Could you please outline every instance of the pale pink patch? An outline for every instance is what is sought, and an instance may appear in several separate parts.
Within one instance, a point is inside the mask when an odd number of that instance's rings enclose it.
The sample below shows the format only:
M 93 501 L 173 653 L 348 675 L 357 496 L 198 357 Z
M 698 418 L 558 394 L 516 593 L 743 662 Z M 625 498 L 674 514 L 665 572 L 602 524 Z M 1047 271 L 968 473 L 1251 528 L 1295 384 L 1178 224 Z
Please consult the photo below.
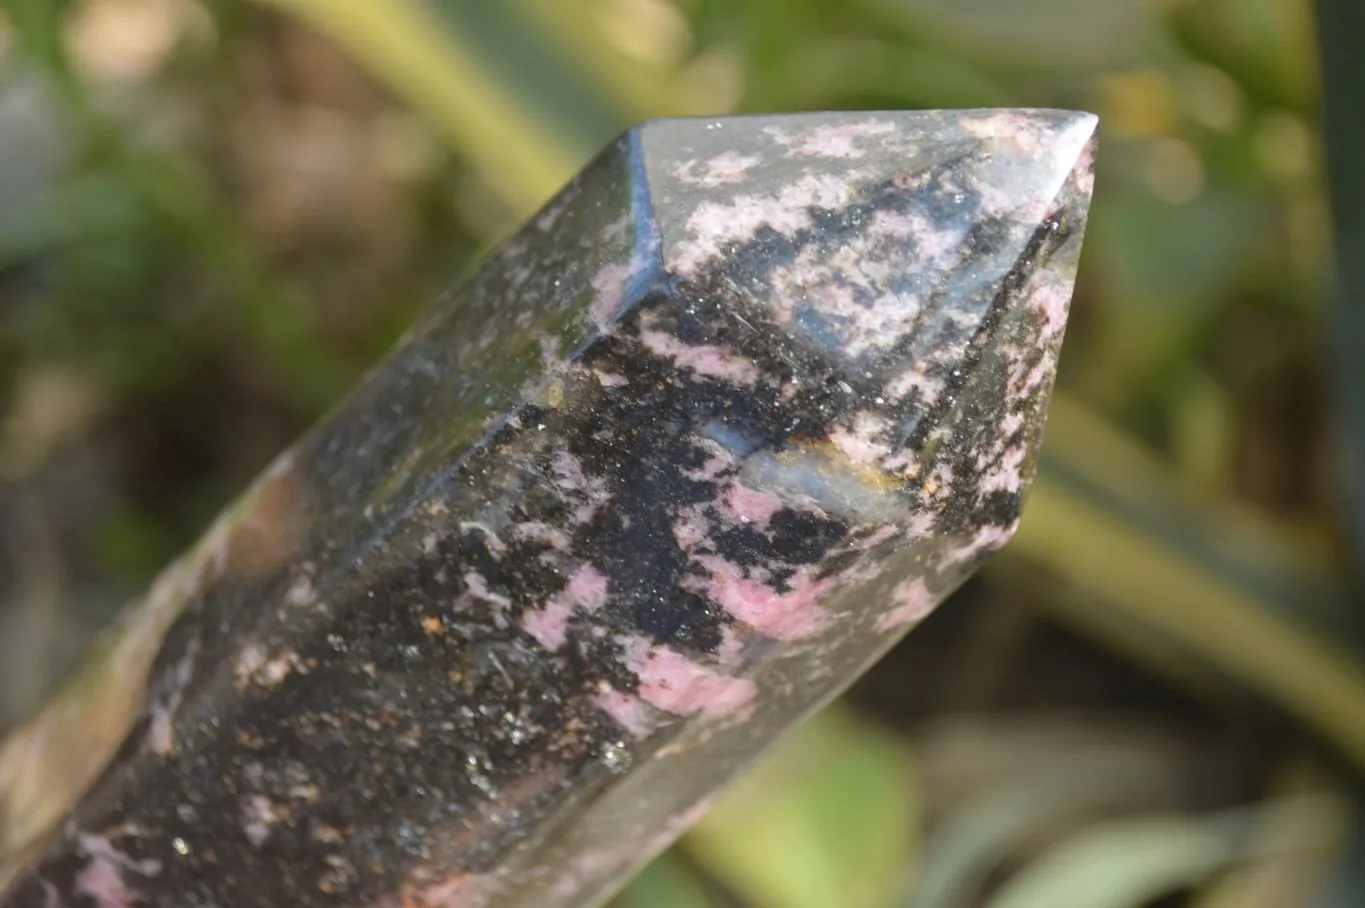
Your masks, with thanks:
M 518 535 L 525 539 L 542 542 L 557 550 L 566 551 L 570 545 L 570 538 L 560 530 L 542 522 L 532 521 L 516 524 L 516 531 Z
M 266 654 L 258 643 L 250 642 L 243 647 L 235 662 L 234 671 L 237 687 L 241 689 L 247 685 L 255 673 L 266 661 Z
M 617 691 L 604 681 L 594 699 L 594 703 L 621 727 L 637 739 L 644 739 L 654 730 L 654 721 L 648 705 L 637 696 Z
M 463 577 L 468 593 L 475 598 L 502 607 L 510 606 L 510 601 L 506 596 L 494 592 L 489 589 L 485 578 L 477 572 L 468 572 Z
M 906 535 L 912 540 L 924 539 L 933 531 L 937 518 L 935 514 L 929 511 L 922 511 L 912 519 L 906 529 Z
M 551 467 L 555 483 L 562 491 L 579 493 L 585 500 L 574 510 L 574 520 L 578 525 L 589 522 L 600 507 L 609 498 L 604 482 L 586 475 L 578 458 L 565 449 L 555 454 Z
M 836 425 L 830 435 L 830 439 L 840 451 L 854 463 L 869 464 L 877 462 L 891 453 L 890 447 L 882 440 L 891 428 L 890 422 L 884 418 L 868 412 L 860 412 L 855 415 L 851 429 L 842 425 Z
M 952 468 L 948 463 L 940 463 L 935 467 L 930 476 L 925 482 L 923 488 L 927 495 L 938 496 L 947 493 L 956 477 Z
M 1073 169 L 1078 189 L 1083 195 L 1089 196 L 1093 193 L 1095 154 L 1096 146 L 1092 140 L 1084 146 Z
M 859 552 L 868 552 L 890 539 L 896 537 L 900 532 L 897 527 L 890 525 L 883 525 L 867 536 L 857 541 L 853 547 Z
M 671 251 L 675 271 L 684 274 L 692 272 L 729 242 L 747 240 L 765 225 L 788 237 L 810 226 L 810 208 L 836 209 L 845 203 L 849 185 L 848 177 L 811 173 L 786 186 L 776 197 L 740 196 L 727 204 L 708 202 L 699 205 L 686 223 L 693 239 L 677 244 Z
M 887 121 L 870 120 L 865 122 L 818 126 L 792 137 L 782 134 L 774 134 L 774 138 L 788 146 L 788 156 L 799 157 L 817 157 L 847 159 L 862 158 L 865 153 L 857 144 L 859 140 L 882 137 L 895 132 L 895 126 Z
M 1053 132 L 1043 122 L 1029 116 L 1009 111 L 999 111 L 983 117 L 964 119 L 962 125 L 963 130 L 981 140 L 1013 146 L 1013 150 L 1028 157 L 1036 157 L 1046 152 L 1045 139 Z
M 562 489 L 574 491 L 583 490 L 589 487 L 589 480 L 583 472 L 581 461 L 566 449 L 557 452 L 552 463 L 552 469 L 556 483 Z
M 1023 465 L 1027 452 L 1024 446 L 1016 445 L 1005 448 L 994 468 L 982 476 L 980 487 L 980 492 L 987 493 L 996 491 L 1015 492 L 1021 489 Z
M 1022 358 L 1011 372 L 1010 381 L 1011 392 L 1020 397 L 1029 397 L 1048 385 L 1054 373 L 1054 358 L 1049 349 L 1032 363 Z
M 733 466 L 734 458 L 728 451 L 711 442 L 707 442 L 710 452 L 706 460 L 698 469 L 682 471 L 682 475 L 695 481 L 709 481 L 713 480 Z
M 558 196 L 537 216 L 536 223 L 538 228 L 543 231 L 548 231 L 552 229 L 555 223 L 559 218 L 577 198 L 577 193 L 566 191 Z
M 553 600 L 542 609 L 530 611 L 523 616 L 522 627 L 545 648 L 553 653 L 563 646 L 567 639 L 568 623 L 573 614 L 573 608 L 565 602 Z
M 879 211 L 873 217 L 868 228 L 872 234 L 886 236 L 899 240 L 913 239 L 915 255 L 920 269 L 945 265 L 963 249 L 964 232 L 956 229 L 939 227 L 923 215 L 884 211 Z
M 553 372 L 564 368 L 566 364 L 559 353 L 559 339 L 552 336 L 542 336 L 540 339 L 542 367 L 548 372 Z
M 243 832 L 254 847 L 261 848 L 271 835 L 271 828 L 283 818 L 275 806 L 266 796 L 257 794 L 248 796 L 243 803 Z
M 523 616 L 522 627 L 549 651 L 556 651 L 566 643 L 569 622 L 578 606 L 592 611 L 599 608 L 605 603 L 607 595 L 607 580 L 592 564 L 583 564 L 574 572 L 565 588 L 548 602 L 543 609 L 531 611 Z
M 237 685 L 240 689 L 251 683 L 263 686 L 272 687 L 278 686 L 296 669 L 301 665 L 301 660 L 296 653 L 286 651 L 269 658 L 258 642 L 246 645 L 239 654 L 234 666 Z
M 757 688 L 753 681 L 720 674 L 665 646 L 650 646 L 648 642 L 637 638 L 627 647 L 626 666 L 639 677 L 639 697 L 657 708 L 679 715 L 689 715 L 700 712 L 711 717 L 722 717 L 733 713 L 750 702 L 756 696 Z
M 1002 548 L 1012 537 L 1018 526 L 1017 520 L 1008 527 L 991 526 L 982 527 L 969 542 L 948 552 L 947 557 L 948 562 L 959 563 L 970 561 L 986 553 Z
M 132 908 L 135 904 L 134 896 L 124 883 L 118 867 L 107 859 L 100 857 L 93 857 L 89 862 L 77 875 L 75 881 L 75 892 L 92 900 L 98 908 Z
M 1052 195 L 1037 192 L 1027 195 L 1021 195 L 1018 187 L 1001 187 L 978 179 L 974 184 L 974 188 L 980 199 L 982 212 L 991 217 L 1003 218 L 1007 216 L 1019 221 L 1030 223 L 1041 222 L 1047 215 L 1052 203 Z
M 735 482 L 725 494 L 724 503 L 727 512 L 739 521 L 758 524 L 766 527 L 774 514 L 786 506 L 785 502 L 776 494 L 768 491 L 752 489 Z
M 609 264 L 600 269 L 590 281 L 596 295 L 590 309 L 592 319 L 597 326 L 603 329 L 610 325 L 620 313 L 624 296 L 625 286 L 632 274 L 633 268 L 628 264 Z
M 1007 439 L 1013 437 L 1023 426 L 1025 417 L 1023 413 L 1011 411 L 1002 419 L 1000 429 L 1002 437 Z
M 147 744 L 153 752 L 161 756 L 168 756 L 173 752 L 174 747 L 173 724 L 172 726 L 173 713 L 171 709 L 158 704 L 151 709 L 151 719 L 147 735 Z
M 941 251 L 957 247 L 957 236 L 926 232 L 923 245 L 917 242 L 915 256 L 903 255 L 903 241 L 894 241 L 895 249 L 886 249 L 886 235 L 870 231 L 849 240 L 833 251 L 805 247 L 792 262 L 771 269 L 769 278 L 775 292 L 770 296 L 770 312 L 778 324 L 790 324 L 802 309 L 814 309 L 837 331 L 838 341 L 851 357 L 873 349 L 888 349 L 916 327 L 923 311 L 924 297 L 920 291 L 892 291 L 906 274 L 940 271 L 943 264 L 934 257 Z
M 583 607 L 590 610 L 598 609 L 605 604 L 607 596 L 607 578 L 598 571 L 593 565 L 584 563 L 575 571 L 564 591 L 559 595 L 570 604 Z
M 80 849 L 90 857 L 108 862 L 111 866 L 125 870 L 129 870 L 143 877 L 154 877 L 162 871 L 162 861 L 152 858 L 137 860 L 115 847 L 110 837 L 86 833 L 79 833 L 77 839 Z M 120 828 L 116 834 L 120 834 L 136 830 L 130 823 Z
M 891 591 L 892 607 L 878 618 L 875 625 L 877 632 L 889 632 L 919 622 L 931 612 L 935 604 L 934 598 L 921 577 L 914 577 L 901 582 Z
M 704 586 L 704 593 L 738 620 L 747 624 L 763 635 L 780 640 L 791 640 L 810 637 L 825 627 L 825 617 L 819 607 L 819 599 L 833 586 L 832 579 L 813 580 L 811 567 L 803 567 L 787 582 L 792 588 L 787 592 L 781 592 L 753 578 L 745 577 L 742 568 L 719 556 L 703 555 L 696 560 L 711 572 L 711 578 Z
M 761 158 L 753 156 L 742 156 L 733 151 L 727 151 L 699 164 L 694 160 L 686 161 L 675 169 L 674 174 L 681 182 L 712 187 L 743 180 L 748 170 L 761 162 Z
M 647 349 L 659 356 L 670 359 L 678 367 L 709 377 L 717 378 L 737 385 L 752 386 L 757 382 L 761 374 L 756 364 L 747 358 L 721 347 L 710 345 L 689 345 L 662 331 L 644 330 L 640 336 Z
M 716 656 L 719 664 L 728 668 L 736 668 L 740 663 L 745 648 L 739 634 L 733 626 L 725 626 L 721 633 L 721 642 L 717 650 Z
M 887 386 L 886 392 L 893 399 L 899 401 L 914 391 L 918 392 L 921 400 L 927 407 L 936 404 L 946 384 L 941 378 L 928 376 L 922 369 L 911 368 L 894 377 Z
M 1065 282 L 1050 280 L 1040 280 L 1032 289 L 1028 297 L 1028 304 L 1044 316 L 1043 340 L 1047 340 L 1061 335 L 1067 321 L 1071 294 L 1069 286 Z
M 707 538 L 710 532 L 710 522 L 697 508 L 688 508 L 681 512 L 672 527 L 675 538 L 680 548 L 688 551 Z
M 898 239 L 907 239 L 919 233 L 927 222 L 924 217 L 891 211 L 883 210 L 875 213 L 869 225 L 869 231 L 874 234 L 889 236 Z
M 611 388 L 626 386 L 630 382 L 625 376 L 614 373 L 605 372 L 598 370 L 594 370 L 594 375 L 602 386 Z

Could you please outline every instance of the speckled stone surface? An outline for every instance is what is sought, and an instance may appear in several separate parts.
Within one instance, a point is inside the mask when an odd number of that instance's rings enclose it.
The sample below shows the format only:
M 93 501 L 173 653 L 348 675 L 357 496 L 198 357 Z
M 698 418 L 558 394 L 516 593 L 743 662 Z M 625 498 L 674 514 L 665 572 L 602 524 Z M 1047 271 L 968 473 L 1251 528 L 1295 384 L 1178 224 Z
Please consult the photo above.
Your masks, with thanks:
M 1009 110 L 805 115 L 648 123 L 619 140 L 403 340 L 349 398 L 275 464 L 110 634 L 83 674 L 0 748 L 0 886 L 11 885 L 5 906 L 393 906 L 545 908 L 596 904 L 703 812 L 713 794 L 779 735 L 842 689 L 1011 536 L 1029 482 L 1064 326 L 1093 178 L 1095 117 L 1071 112 Z

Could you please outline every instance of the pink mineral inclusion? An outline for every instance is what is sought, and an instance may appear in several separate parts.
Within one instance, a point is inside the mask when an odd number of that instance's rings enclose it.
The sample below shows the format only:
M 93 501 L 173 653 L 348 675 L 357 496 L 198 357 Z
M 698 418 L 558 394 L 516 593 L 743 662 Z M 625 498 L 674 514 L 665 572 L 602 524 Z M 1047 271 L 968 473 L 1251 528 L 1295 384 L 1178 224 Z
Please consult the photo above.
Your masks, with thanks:
M 622 307 L 625 285 L 632 275 L 633 269 L 630 264 L 609 264 L 600 269 L 590 281 L 596 295 L 590 309 L 593 322 L 601 329 L 608 327 L 617 317 Z
M 730 668 L 738 666 L 743 655 L 744 644 L 739 634 L 733 626 L 724 626 L 721 632 L 721 642 L 716 653 L 718 662 L 723 666 Z
M 626 666 L 639 677 L 639 697 L 657 708 L 679 715 L 689 715 L 700 712 L 711 717 L 722 717 L 733 713 L 750 702 L 757 693 L 756 685 L 749 679 L 730 677 L 716 672 L 667 647 L 649 646 L 648 641 L 636 640 L 627 648 Z
M 1060 337 L 1066 324 L 1071 296 L 1069 288 L 1065 283 L 1059 281 L 1040 279 L 1030 292 L 1028 298 L 1028 304 L 1043 315 L 1045 321 L 1042 336 L 1045 341 Z
M 679 547 L 684 550 L 690 550 L 707 538 L 711 528 L 709 519 L 693 506 L 680 512 L 677 520 L 672 527 L 675 538 Z
M 463 576 L 467 590 L 472 597 L 502 607 L 510 606 L 510 601 L 506 596 L 493 592 L 488 588 L 486 580 L 480 573 L 470 571 Z
M 523 618 L 523 628 L 547 650 L 556 651 L 566 643 L 569 621 L 573 615 L 573 608 L 562 601 L 551 601 L 542 609 L 528 612 Z
M 125 884 L 118 868 L 114 863 L 102 857 L 96 856 L 77 875 L 75 881 L 75 894 L 90 898 L 98 908 L 132 908 L 135 904 L 134 897 Z
M 1044 219 L 1052 202 L 1052 197 L 1038 192 L 1024 196 L 1012 187 L 1006 188 L 990 184 L 979 178 L 973 181 L 974 188 L 980 199 L 983 213 L 993 217 L 1011 217 L 1015 220 L 1032 223 L 1040 222 Z
M 722 347 L 711 345 L 689 345 L 664 332 L 653 330 L 643 330 L 640 335 L 646 348 L 657 355 L 670 359 L 679 367 L 701 375 L 720 379 L 736 385 L 753 386 L 761 376 L 758 367 L 749 359 Z
M 124 882 L 122 871 L 128 870 L 144 877 L 156 876 L 162 870 L 161 862 L 155 859 L 136 860 L 118 850 L 108 838 L 98 835 L 80 834 L 78 840 L 82 851 L 90 856 L 89 863 L 75 876 L 74 887 L 76 894 L 88 897 L 100 908 L 131 908 L 137 904 L 137 899 Z
M 726 151 L 702 163 L 700 175 L 696 172 L 698 165 L 697 161 L 690 160 L 678 166 L 673 173 L 676 178 L 685 183 L 714 187 L 722 184 L 738 182 L 744 179 L 748 170 L 762 160 L 758 157 L 740 155 L 733 151 Z
M 877 632 L 889 632 L 919 622 L 931 612 L 934 606 L 934 598 L 921 578 L 915 577 L 901 582 L 892 591 L 892 607 L 878 618 L 875 625 Z
M 747 240 L 764 226 L 789 236 L 810 226 L 810 210 L 816 208 L 836 209 L 847 202 L 848 178 L 822 174 L 810 174 L 785 187 L 776 197 L 745 195 L 737 196 L 728 204 L 706 202 L 699 205 L 686 224 L 694 239 L 676 244 L 671 251 L 674 266 L 681 273 L 690 273 L 729 242 Z
M 682 475 L 695 481 L 712 481 L 734 465 L 733 455 L 713 442 L 704 443 L 711 449 L 707 459 L 698 469 L 682 471 Z
M 559 487 L 566 490 L 583 490 L 589 487 L 590 481 L 584 473 L 580 462 L 570 451 L 562 450 L 556 453 L 552 466 L 556 482 Z
M 792 137 L 780 132 L 771 133 L 776 140 L 788 146 L 788 156 L 852 159 L 864 157 L 865 152 L 857 147 L 856 140 L 886 136 L 896 131 L 894 124 L 884 121 L 870 120 L 865 122 L 818 126 Z
M 890 421 L 871 413 L 861 412 L 856 414 L 851 428 L 837 424 L 830 435 L 830 439 L 849 460 L 861 464 L 873 464 L 892 453 L 890 447 L 881 439 L 891 428 Z
M 637 739 L 644 739 L 654 730 L 654 720 L 650 712 L 650 707 L 638 697 L 631 694 L 618 691 L 603 681 L 601 689 L 594 697 L 595 704 L 600 708 L 620 726 Z
M 978 530 L 970 542 L 947 552 L 947 561 L 955 563 L 960 563 L 970 561 L 982 554 L 1000 549 L 1010 540 L 1017 529 L 1017 520 L 1008 527 L 986 526 Z
M 570 545 L 570 538 L 559 529 L 538 521 L 527 521 L 516 525 L 516 531 L 518 535 L 525 539 L 542 542 L 559 551 L 567 551 Z
M 1095 144 L 1093 141 L 1087 143 L 1081 152 L 1073 171 L 1076 175 L 1078 189 L 1086 197 L 1090 197 L 1093 191 L 1094 184 Z
M 576 492 L 583 496 L 583 502 L 574 510 L 574 521 L 579 524 L 585 523 L 592 519 L 597 510 L 609 497 L 605 484 L 600 480 L 586 475 L 578 458 L 566 450 L 561 450 L 556 453 L 551 466 L 555 484 L 561 490 L 567 492 Z
M 567 639 L 568 625 L 576 608 L 581 607 L 589 611 L 598 609 L 605 603 L 607 595 L 607 579 L 593 565 L 584 563 L 574 572 L 565 588 L 548 602 L 543 609 L 530 611 L 523 618 L 523 628 L 548 650 L 554 651 L 563 646 Z
M 962 128 L 974 137 L 987 141 L 1010 142 L 1020 154 L 1030 157 L 1035 157 L 1045 152 L 1045 140 L 1053 131 L 1040 121 L 1029 116 L 1009 111 L 1001 111 L 983 117 L 963 119 Z
M 738 520 L 766 527 L 774 514 L 786 506 L 779 496 L 772 492 L 752 489 L 735 482 L 727 492 L 724 500 L 727 511 Z
M 987 472 L 988 458 L 983 457 L 978 459 L 978 468 L 983 471 L 980 487 L 981 494 L 997 491 L 1016 492 L 1021 488 L 1023 479 L 1023 467 L 1027 452 L 1023 444 L 1017 445 L 1001 445 L 996 465 Z
M 825 617 L 817 604 L 832 585 L 832 578 L 814 581 L 812 569 L 808 566 L 800 569 L 788 582 L 792 589 L 785 593 L 757 580 L 744 576 L 742 568 L 723 558 L 713 555 L 701 555 L 696 560 L 712 573 L 704 588 L 705 594 L 737 619 L 747 624 L 763 635 L 779 640 L 794 640 L 813 636 L 824 627 Z

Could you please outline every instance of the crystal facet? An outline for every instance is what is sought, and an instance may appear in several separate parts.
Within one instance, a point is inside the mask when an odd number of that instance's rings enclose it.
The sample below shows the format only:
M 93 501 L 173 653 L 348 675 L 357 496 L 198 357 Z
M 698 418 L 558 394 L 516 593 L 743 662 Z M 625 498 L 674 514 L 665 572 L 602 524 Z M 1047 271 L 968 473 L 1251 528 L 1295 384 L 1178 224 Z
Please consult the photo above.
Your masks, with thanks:
M 419 323 L 345 401 L 281 458 L 109 633 L 80 676 L 0 748 L 0 886 L 13 885 L 6 905 L 344 905 L 539 908 L 596 904 L 703 812 L 714 793 L 784 731 L 839 692 L 1011 536 L 1029 482 L 1063 332 L 1092 184 L 1095 117 L 1072 112 L 1007 110 L 794 115 L 646 123 L 610 146 L 463 286 Z

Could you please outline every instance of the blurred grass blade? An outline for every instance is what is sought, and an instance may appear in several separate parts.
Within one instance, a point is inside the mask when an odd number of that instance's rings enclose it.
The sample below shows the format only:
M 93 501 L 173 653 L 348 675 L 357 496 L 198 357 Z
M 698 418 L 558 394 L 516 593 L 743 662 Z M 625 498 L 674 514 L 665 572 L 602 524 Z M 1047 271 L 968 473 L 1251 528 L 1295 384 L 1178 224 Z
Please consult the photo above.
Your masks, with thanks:
M 749 773 L 683 840 L 691 856 L 755 908 L 871 908 L 885 904 L 900 887 L 904 866 L 912 852 L 911 836 L 916 799 L 912 790 L 912 766 L 906 746 L 832 708 L 817 715 Z
M 1365 7 L 1354 0 L 1320 0 L 1317 4 L 1319 43 L 1322 73 L 1322 117 L 1336 258 L 1336 297 L 1327 326 L 1333 345 L 1331 349 L 1343 449 L 1340 460 L 1345 487 L 1344 516 L 1352 530 L 1354 560 L 1358 578 L 1365 580 L 1365 361 L 1360 352 L 1365 349 L 1365 166 L 1361 166 L 1365 145 L 1365 64 L 1358 49 L 1365 30 Z
M 1196 883 L 1228 865 L 1269 853 L 1305 851 L 1320 847 L 1323 812 L 1331 807 L 1318 798 L 1305 797 L 1274 802 L 1255 809 L 1233 811 L 1202 819 L 1174 816 L 1153 816 L 1100 824 L 1067 840 L 1011 880 L 987 905 L 991 908 L 1138 908 L 1161 896 Z M 1256 841 L 1251 834 L 1271 814 L 1281 815 L 1275 823 L 1284 834 L 1270 841 Z
M 1062 758 L 1061 764 L 1028 775 L 983 794 L 947 820 L 943 829 L 929 841 L 922 861 L 923 871 L 906 908 L 944 908 L 973 903 L 977 890 L 1000 861 L 1015 851 L 1021 841 L 1059 822 L 1099 809 L 1139 802 L 1167 782 L 1159 768 L 1142 759 L 1140 754 L 1101 753 Z
M 999 894 L 987 903 L 988 908 L 1139 908 L 1155 898 L 1198 881 L 1225 864 L 1232 857 L 1228 843 L 1217 832 L 1194 821 L 1176 816 L 1122 821 L 1089 830 L 1067 841 L 1009 882 Z
M 419 0 L 386 0 L 382 3 L 358 3 L 353 0 L 259 0 L 293 14 L 336 42 L 407 102 L 432 119 L 454 145 L 485 173 L 519 214 L 525 214 L 548 198 L 601 143 L 602 137 L 568 131 L 574 120 L 569 113 L 550 122 L 540 118 L 527 93 L 533 86 L 516 87 L 499 78 L 473 50 L 456 27 L 463 12 L 472 12 L 484 4 L 449 4 L 444 20 L 432 6 Z
M 706 895 L 697 879 L 674 853 L 670 851 L 662 855 L 642 870 L 633 882 L 610 904 L 611 908 L 713 908 L 713 903 Z
M 1140 531 L 1162 537 L 1232 583 L 1250 590 L 1267 607 L 1327 635 L 1347 640 L 1358 617 L 1349 605 L 1338 574 L 1333 541 L 1323 534 L 1288 528 L 1270 520 L 1251 507 L 1227 499 L 1195 497 L 1176 477 L 1174 470 L 1151 451 L 1066 393 L 1057 393 L 1050 407 L 1048 439 L 1041 456 L 1046 470 Z
M 1086 0 L 1034 0 L 1028 3 L 1003 3 L 993 0 L 864 0 L 861 4 L 902 20 L 902 28 L 925 43 L 951 49 L 968 59 L 991 60 L 995 67 L 1007 66 L 1069 70 L 1105 69 L 1141 58 L 1148 43 L 1155 38 L 1144 4 L 1131 0 L 1110 0 L 1101 4 Z
M 450 144 L 485 174 L 518 215 L 525 216 L 554 192 L 591 154 L 632 123 L 645 118 L 725 111 L 677 78 L 677 63 L 691 45 L 686 19 L 634 23 L 628 36 L 636 57 L 605 41 L 593 17 L 582 6 L 541 0 L 387 0 L 383 3 L 356 3 L 351 0 L 259 0 L 290 13 L 335 41 L 413 108 L 424 113 L 444 132 Z
M 1358 593 L 1365 588 L 1365 361 L 1360 352 L 1365 349 L 1365 167 L 1361 167 L 1365 141 L 1365 62 L 1358 48 L 1365 32 L 1365 6 L 1354 0 L 1316 0 L 1317 46 L 1321 71 L 1322 124 L 1335 250 L 1336 274 L 1335 298 L 1327 321 L 1341 448 L 1339 452 L 1344 520 L 1349 530 Z M 1358 809 L 1352 845 L 1322 902 L 1335 908 L 1360 903 L 1365 887 L 1365 822 Z M 1365 800 L 1358 791 L 1357 807 Z
M 1255 574 L 1240 570 L 1179 532 L 1182 522 L 1217 527 L 1219 522 L 1167 511 L 1164 519 L 1158 508 L 1135 509 L 1134 500 L 1173 501 L 1178 498 L 1156 471 L 1127 470 L 1121 457 L 1108 460 L 1087 443 L 1086 424 L 1094 419 L 1057 398 L 1037 478 L 1019 531 L 1007 553 L 1042 565 L 1105 605 L 1102 612 L 1094 608 L 1069 610 L 1066 617 L 1086 627 L 1122 619 L 1191 653 L 1281 707 L 1361 767 L 1365 767 L 1365 670 L 1335 634 L 1311 628 L 1336 613 L 1326 604 L 1312 620 L 1284 601 L 1285 583 L 1261 582 Z M 1269 562 L 1282 574 L 1290 570 L 1284 554 Z M 1065 607 L 1066 597 L 1057 597 L 1058 607 Z
M 1345 849 L 1353 813 L 1348 790 L 1322 773 L 1310 760 L 1293 760 L 1273 787 L 1277 798 L 1292 799 L 1307 795 L 1318 799 L 1319 808 L 1312 812 L 1288 810 L 1262 810 L 1246 838 L 1257 859 L 1221 875 L 1194 898 L 1189 908 L 1280 908 L 1318 904 L 1323 888 L 1322 881 Z M 1286 843 L 1302 838 L 1313 843 L 1311 851 L 1282 847 Z M 1361 902 L 1357 895 L 1341 905 L 1356 905 Z M 1313 827 L 1303 825 L 1311 817 Z

